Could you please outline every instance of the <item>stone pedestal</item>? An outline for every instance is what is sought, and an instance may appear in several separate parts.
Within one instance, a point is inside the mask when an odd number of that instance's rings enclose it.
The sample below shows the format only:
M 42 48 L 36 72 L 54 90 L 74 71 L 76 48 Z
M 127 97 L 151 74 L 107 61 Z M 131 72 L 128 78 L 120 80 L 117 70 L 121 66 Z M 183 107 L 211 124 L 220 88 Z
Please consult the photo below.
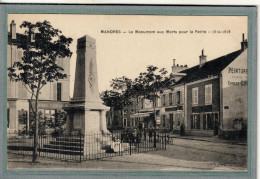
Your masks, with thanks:
M 74 93 L 73 99 L 71 100 L 70 105 L 66 106 L 65 109 L 69 115 L 67 123 L 67 132 L 79 132 L 85 136 L 84 143 L 84 155 L 92 151 L 92 154 L 99 153 L 101 149 L 100 145 L 102 142 L 100 138 L 101 134 L 108 133 L 106 122 L 106 112 L 110 108 L 104 105 L 103 105 L 99 95 L 98 82 L 97 68 L 96 55 L 96 40 L 87 35 L 78 39 L 77 44 L 77 56 L 75 76 Z

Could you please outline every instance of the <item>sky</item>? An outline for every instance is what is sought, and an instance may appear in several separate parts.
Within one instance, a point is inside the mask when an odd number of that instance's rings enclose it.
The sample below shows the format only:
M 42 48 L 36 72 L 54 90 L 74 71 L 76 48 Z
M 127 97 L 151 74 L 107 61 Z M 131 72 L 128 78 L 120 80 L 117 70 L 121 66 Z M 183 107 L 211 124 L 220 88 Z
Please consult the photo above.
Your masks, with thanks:
M 247 26 L 248 21 L 246 16 L 184 16 L 142 15 L 83 15 L 61 14 L 8 14 L 8 25 L 13 20 L 15 21 L 18 33 L 24 33 L 19 27 L 24 20 L 34 22 L 48 20 L 52 26 L 61 30 L 66 37 L 71 37 L 73 41 L 70 48 L 73 53 L 71 60 L 71 81 L 70 96 L 74 95 L 73 94 L 76 58 L 76 47 L 77 39 L 85 35 L 88 35 L 96 39 L 97 62 L 99 90 L 100 92 L 110 88 L 110 81 L 115 78 L 125 76 L 133 79 L 141 72 L 145 72 L 147 65 L 153 65 L 161 68 L 165 68 L 171 73 L 172 59 L 176 59 L 176 64 L 192 66 L 199 64 L 199 57 L 203 48 L 208 61 L 235 51 L 241 48 L 242 34 L 244 33 L 246 39 L 248 31 Z M 144 31 L 155 31 L 156 33 L 145 34 L 135 33 L 135 30 Z M 101 33 L 101 30 L 117 30 L 122 33 Z M 167 30 L 178 32 L 176 33 L 166 33 Z M 222 33 L 212 33 L 219 30 Z M 223 33 L 224 30 L 230 33 Z M 157 33 L 159 31 L 165 33 Z M 133 31 L 133 33 L 128 32 Z

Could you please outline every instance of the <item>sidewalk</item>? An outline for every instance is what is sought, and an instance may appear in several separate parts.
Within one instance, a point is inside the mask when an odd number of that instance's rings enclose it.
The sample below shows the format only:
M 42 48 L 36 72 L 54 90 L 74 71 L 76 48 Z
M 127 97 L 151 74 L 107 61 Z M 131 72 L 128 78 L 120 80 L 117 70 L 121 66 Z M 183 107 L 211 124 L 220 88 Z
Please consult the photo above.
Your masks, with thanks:
M 153 155 L 148 153 L 142 153 L 138 154 L 119 156 L 97 160 L 93 160 L 85 161 L 81 163 L 61 161 L 52 159 L 43 158 L 39 158 L 39 163 L 31 163 L 31 156 L 23 156 L 15 154 L 8 154 L 8 161 L 7 165 L 8 169 L 20 168 L 27 169 L 37 169 L 41 168 L 50 169 L 61 169 L 84 170 L 89 170 L 93 169 L 104 170 L 110 169 L 109 170 L 153 170 L 153 171 L 157 170 L 166 171 L 164 170 L 179 171 L 217 171 L 221 170 L 228 171 L 232 171 L 243 170 L 243 168 L 235 167 L 229 167 L 212 162 L 204 162 L 192 161 L 176 159 L 171 158 L 157 155 Z
M 207 137 L 205 136 L 188 136 L 190 135 L 185 136 L 181 136 L 177 134 L 169 134 L 170 137 L 175 138 L 185 139 L 190 140 L 194 140 L 210 142 L 219 143 L 225 143 L 229 144 L 242 145 L 246 146 L 247 145 L 247 141 L 243 140 L 227 140 L 219 138 L 216 136 Z

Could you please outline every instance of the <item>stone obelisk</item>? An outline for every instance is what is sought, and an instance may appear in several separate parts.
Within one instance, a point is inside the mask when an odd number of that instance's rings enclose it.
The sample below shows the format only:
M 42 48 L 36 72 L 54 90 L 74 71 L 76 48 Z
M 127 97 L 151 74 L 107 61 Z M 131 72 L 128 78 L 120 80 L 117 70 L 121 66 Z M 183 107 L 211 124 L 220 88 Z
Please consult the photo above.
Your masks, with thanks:
M 98 80 L 97 68 L 96 53 L 96 40 L 88 35 L 86 35 L 78 39 L 77 44 L 77 54 L 75 75 L 74 92 L 73 98 L 70 104 L 67 108 L 69 115 L 69 132 L 77 131 L 82 133 L 80 134 L 85 134 L 101 132 L 107 132 L 106 119 L 106 112 L 110 108 L 104 105 L 103 105 L 99 95 Z

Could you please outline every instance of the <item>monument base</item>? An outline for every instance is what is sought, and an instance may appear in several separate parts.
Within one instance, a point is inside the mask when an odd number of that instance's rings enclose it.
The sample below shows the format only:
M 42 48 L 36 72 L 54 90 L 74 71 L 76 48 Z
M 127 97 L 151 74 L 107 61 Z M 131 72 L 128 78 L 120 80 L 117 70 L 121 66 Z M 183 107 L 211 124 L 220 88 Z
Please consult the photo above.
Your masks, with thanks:
M 68 133 L 77 134 L 81 134 L 84 139 L 84 155 L 91 155 L 103 153 L 105 152 L 103 151 L 104 146 L 113 146 L 112 134 L 107 130 L 106 119 L 106 112 L 110 109 L 101 103 L 89 103 L 76 101 L 72 101 L 71 104 L 63 108 L 68 112 L 66 127 Z

